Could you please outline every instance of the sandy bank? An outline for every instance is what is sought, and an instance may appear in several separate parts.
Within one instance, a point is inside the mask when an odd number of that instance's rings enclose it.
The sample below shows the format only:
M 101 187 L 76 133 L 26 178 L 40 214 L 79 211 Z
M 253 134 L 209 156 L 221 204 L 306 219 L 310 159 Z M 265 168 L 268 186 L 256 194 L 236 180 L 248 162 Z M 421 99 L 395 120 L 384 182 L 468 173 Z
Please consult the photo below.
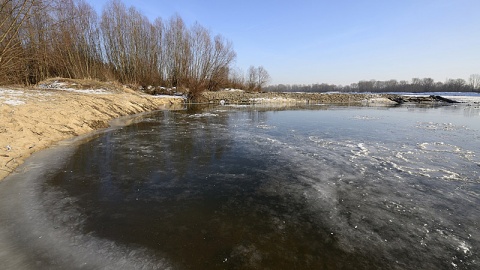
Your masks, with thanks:
M 172 97 L 157 97 L 139 94 L 128 89 L 110 89 L 86 90 L 57 87 L 53 89 L 49 87 L 45 89 L 16 89 L 0 87 L 0 180 L 7 176 L 34 152 L 45 148 L 56 142 L 102 128 L 108 127 L 110 120 L 123 116 L 161 109 L 168 109 L 181 108 L 184 99 Z

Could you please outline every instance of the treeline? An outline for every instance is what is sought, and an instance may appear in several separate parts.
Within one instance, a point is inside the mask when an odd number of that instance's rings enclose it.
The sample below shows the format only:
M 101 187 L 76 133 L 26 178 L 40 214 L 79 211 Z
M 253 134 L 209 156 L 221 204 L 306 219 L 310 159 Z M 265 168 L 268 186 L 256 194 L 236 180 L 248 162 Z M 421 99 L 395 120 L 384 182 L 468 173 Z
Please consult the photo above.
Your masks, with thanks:
M 256 72 L 252 78 L 243 74 L 232 67 L 236 55 L 231 42 L 220 35 L 212 35 L 209 30 L 197 23 L 189 27 L 184 22 L 180 16 L 176 15 L 165 21 L 159 18 L 152 22 L 133 7 L 127 8 L 122 2 L 115 0 L 107 3 L 100 17 L 89 4 L 82 0 L 0 0 L 0 84 L 14 83 L 33 84 L 51 77 L 82 78 L 90 78 L 102 80 L 115 80 L 125 84 L 150 85 L 189 88 L 192 95 L 205 89 L 213 90 L 227 87 L 259 90 L 266 83 L 260 79 L 259 71 L 264 69 L 251 67 Z
M 292 85 L 286 85 L 282 84 L 269 86 L 263 89 L 264 91 L 277 92 L 409 92 L 413 93 L 428 92 L 480 92 L 480 74 L 471 74 L 468 81 L 461 79 L 449 79 L 444 82 L 436 82 L 430 78 L 414 78 L 410 81 L 403 80 L 401 81 L 394 80 L 382 81 L 373 80 L 365 81 L 361 81 L 346 86 L 330 84 Z

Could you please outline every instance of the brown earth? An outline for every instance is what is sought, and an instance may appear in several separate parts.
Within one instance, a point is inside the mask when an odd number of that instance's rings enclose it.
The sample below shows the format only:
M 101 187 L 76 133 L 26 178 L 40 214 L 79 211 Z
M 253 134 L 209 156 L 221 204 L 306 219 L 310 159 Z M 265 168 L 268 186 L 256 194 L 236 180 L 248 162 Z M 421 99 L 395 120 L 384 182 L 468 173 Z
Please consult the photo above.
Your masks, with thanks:
M 98 129 L 108 127 L 111 120 L 118 117 L 161 109 L 170 109 L 181 108 L 184 101 L 180 98 L 170 97 L 156 97 L 137 93 L 125 87 L 105 87 L 95 90 L 83 90 L 76 84 L 70 85 L 46 83 L 42 88 L 31 89 L 8 87 L 0 88 L 0 181 L 15 170 L 28 157 L 33 153 L 49 146 L 56 142 L 76 136 L 88 133 Z

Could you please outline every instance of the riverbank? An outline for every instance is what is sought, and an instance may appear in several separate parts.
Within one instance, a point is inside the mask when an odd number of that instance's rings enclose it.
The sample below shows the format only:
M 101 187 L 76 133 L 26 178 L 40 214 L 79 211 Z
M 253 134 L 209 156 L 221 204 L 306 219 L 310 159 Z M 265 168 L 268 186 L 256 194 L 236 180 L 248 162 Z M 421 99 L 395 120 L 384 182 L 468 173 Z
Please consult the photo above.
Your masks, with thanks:
M 56 82 L 52 82 L 46 85 L 30 89 L 10 87 L 0 87 L 0 181 L 12 172 L 20 165 L 33 153 L 62 140 L 85 134 L 99 129 L 108 127 L 110 120 L 123 116 L 162 109 L 178 109 L 183 107 L 184 100 L 178 97 L 154 96 L 140 94 L 127 88 L 117 86 L 87 89 L 76 84 L 72 85 Z
M 468 93 L 470 95 L 461 95 L 466 93 L 429 93 L 415 94 L 407 93 L 403 94 L 389 93 L 380 93 L 376 94 L 370 93 L 312 93 L 290 92 L 277 92 L 251 93 L 240 90 L 226 90 L 224 91 L 206 92 L 202 93 L 201 102 L 213 104 L 284 104 L 288 105 L 303 104 L 331 104 L 354 105 L 371 105 L 375 106 L 382 105 L 417 104 L 423 104 L 427 105 L 436 104 L 467 103 L 476 106 L 480 103 L 480 95 L 476 94 Z
M 57 80 L 53 79 L 32 89 L 9 87 L 0 88 L 0 181 L 12 172 L 28 157 L 33 153 L 62 140 L 85 134 L 99 129 L 108 127 L 111 120 L 123 116 L 161 109 L 177 109 L 183 107 L 184 99 L 180 97 L 166 96 L 155 96 L 139 93 L 123 86 L 92 81 L 75 81 L 63 79 Z M 405 102 L 439 102 L 431 97 L 424 98 L 420 101 L 398 95 L 388 94 L 303 93 L 249 93 L 242 91 L 220 91 L 216 92 L 203 92 L 201 102 L 217 104 L 257 104 L 261 103 L 294 105 L 299 104 L 318 104 L 385 105 L 393 105 Z
M 282 103 L 291 103 L 314 104 L 325 103 L 332 104 L 357 104 L 379 102 L 394 104 L 397 103 L 389 99 L 390 94 L 379 94 L 333 93 L 279 93 L 275 92 L 259 93 L 250 93 L 239 90 L 230 91 L 204 92 L 202 96 L 205 102 L 212 103 L 221 103 L 222 101 L 228 104 L 241 104 L 264 103 L 269 103 L 273 102 Z

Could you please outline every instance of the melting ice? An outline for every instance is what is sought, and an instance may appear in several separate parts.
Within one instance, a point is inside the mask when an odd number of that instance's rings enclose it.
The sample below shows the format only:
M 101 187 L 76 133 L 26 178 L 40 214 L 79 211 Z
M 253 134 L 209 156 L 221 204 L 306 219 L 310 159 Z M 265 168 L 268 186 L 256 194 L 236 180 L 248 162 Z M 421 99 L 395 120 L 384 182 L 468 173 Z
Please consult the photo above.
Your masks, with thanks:
M 276 269 L 477 269 L 480 265 L 479 203 L 480 165 L 478 142 L 480 138 L 480 115 L 463 106 L 428 108 L 411 107 L 381 108 L 316 106 L 289 110 L 223 106 L 215 108 L 177 112 L 160 112 L 128 127 L 108 132 L 81 145 L 66 163 L 43 179 L 35 194 L 39 210 L 56 233 L 63 231 L 70 236 L 61 243 L 71 246 L 77 238 L 80 246 L 104 247 L 111 243 L 110 257 L 129 266 L 138 262 L 177 269 L 271 268 Z M 42 260 L 42 256 L 34 256 L 36 260 Z

